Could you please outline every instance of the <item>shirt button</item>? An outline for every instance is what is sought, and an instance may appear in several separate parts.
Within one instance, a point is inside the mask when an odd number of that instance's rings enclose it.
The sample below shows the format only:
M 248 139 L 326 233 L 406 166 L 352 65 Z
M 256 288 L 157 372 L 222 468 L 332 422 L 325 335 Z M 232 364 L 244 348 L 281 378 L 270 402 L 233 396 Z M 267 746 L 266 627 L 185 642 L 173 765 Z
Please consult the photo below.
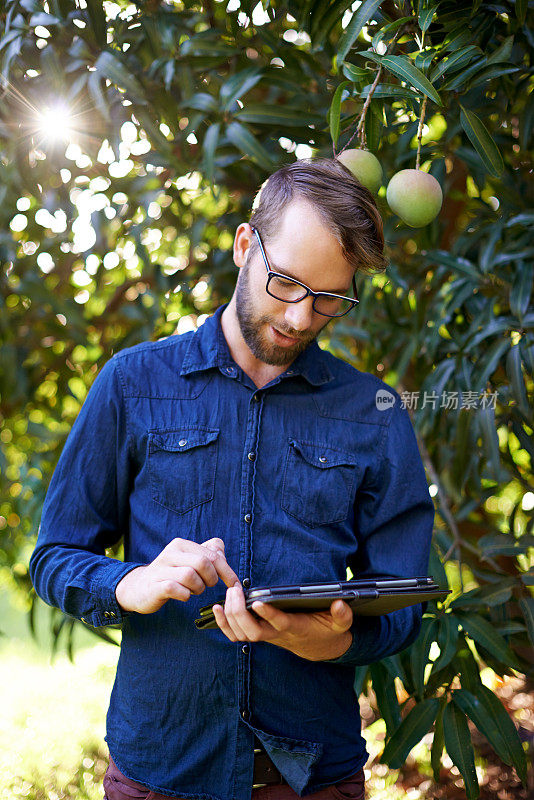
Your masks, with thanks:
M 242 710 L 241 713 L 242 718 L 245 720 L 249 720 L 250 718 L 250 712 L 247 710 Z
M 244 578 L 242 583 L 244 588 L 249 588 L 251 583 L 250 578 Z
M 294 373 L 294 371 L 293 370 L 289 370 L 285 373 L 288 375 L 293 375 Z
M 254 461 L 256 454 L 253 452 L 249 452 L 248 454 L 248 458 L 250 461 Z
M 104 616 L 107 618 L 109 618 L 110 615 L 108 611 L 104 611 Z
M 320 455 L 319 460 L 321 463 L 325 463 L 327 462 L 327 458 L 323 456 L 321 456 Z
M 187 443 L 187 439 L 181 439 L 179 442 L 179 446 L 182 447 L 186 445 Z
M 244 521 L 248 523 L 252 522 L 251 521 L 251 515 L 252 514 L 248 513 L 244 516 Z
M 260 398 L 258 394 L 254 394 L 252 399 L 257 402 L 259 402 Z
M 241 649 L 244 654 L 248 654 L 250 650 L 250 648 L 248 644 L 244 644 Z

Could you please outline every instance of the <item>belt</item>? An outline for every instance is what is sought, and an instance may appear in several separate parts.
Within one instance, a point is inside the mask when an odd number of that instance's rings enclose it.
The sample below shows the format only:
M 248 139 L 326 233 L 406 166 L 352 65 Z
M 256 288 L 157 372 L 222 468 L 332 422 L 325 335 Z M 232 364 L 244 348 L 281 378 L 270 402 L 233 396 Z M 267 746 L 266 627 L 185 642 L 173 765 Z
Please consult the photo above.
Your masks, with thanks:
M 259 740 L 256 739 L 254 749 L 253 787 L 254 788 L 260 788 L 261 786 L 287 784 L 287 782 L 269 757 L 264 748 L 260 746 Z

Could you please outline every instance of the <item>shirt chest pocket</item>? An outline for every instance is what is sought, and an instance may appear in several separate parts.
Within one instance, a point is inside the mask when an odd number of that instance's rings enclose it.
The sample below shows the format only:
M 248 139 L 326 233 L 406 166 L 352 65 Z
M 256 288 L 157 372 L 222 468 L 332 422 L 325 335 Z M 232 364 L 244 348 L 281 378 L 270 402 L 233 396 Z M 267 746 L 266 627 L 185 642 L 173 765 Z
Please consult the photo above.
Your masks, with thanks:
M 355 496 L 356 479 L 360 469 L 353 453 L 313 443 L 290 439 L 286 459 L 282 491 L 282 507 L 287 513 L 312 527 L 340 522 L 347 518 Z
M 176 513 L 182 514 L 213 499 L 218 455 L 218 443 L 219 429 L 196 426 L 191 426 L 164 431 L 150 432 L 148 440 L 148 462 L 150 486 L 153 499 L 158 503 Z

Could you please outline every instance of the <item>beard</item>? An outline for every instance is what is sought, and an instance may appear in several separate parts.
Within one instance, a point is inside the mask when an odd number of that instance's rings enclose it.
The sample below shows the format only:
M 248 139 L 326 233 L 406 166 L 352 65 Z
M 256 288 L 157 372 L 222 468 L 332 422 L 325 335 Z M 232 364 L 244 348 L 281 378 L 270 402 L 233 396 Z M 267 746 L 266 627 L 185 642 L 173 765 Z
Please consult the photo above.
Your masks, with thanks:
M 248 258 L 239 273 L 235 291 L 236 297 L 236 314 L 243 339 L 255 357 L 266 364 L 282 366 L 291 362 L 315 339 L 316 335 L 305 337 L 297 342 L 294 346 L 284 347 L 277 345 L 260 332 L 267 325 L 272 325 L 273 321 L 269 316 L 256 314 L 254 310 L 254 301 L 250 287 L 250 280 Z M 291 336 L 290 332 L 280 331 Z

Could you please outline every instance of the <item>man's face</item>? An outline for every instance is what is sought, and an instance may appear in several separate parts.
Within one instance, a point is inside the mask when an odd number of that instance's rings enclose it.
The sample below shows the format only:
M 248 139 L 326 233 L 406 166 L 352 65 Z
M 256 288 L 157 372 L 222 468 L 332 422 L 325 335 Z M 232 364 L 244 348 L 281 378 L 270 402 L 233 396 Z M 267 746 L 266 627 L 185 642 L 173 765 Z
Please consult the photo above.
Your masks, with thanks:
M 265 364 L 283 366 L 292 362 L 317 336 L 322 330 L 332 319 L 316 313 L 312 307 L 313 297 L 309 296 L 298 303 L 284 303 L 266 293 L 267 272 L 261 252 L 258 247 L 252 260 L 248 249 L 246 260 L 239 273 L 235 290 L 236 312 L 242 336 L 254 356 Z M 344 259 L 339 243 L 325 227 L 313 208 L 303 201 L 294 201 L 287 209 L 280 226 L 280 232 L 276 239 L 264 245 L 271 268 L 299 280 L 316 291 L 327 291 L 352 297 L 352 267 Z M 278 334 L 287 335 L 288 339 L 284 339 Z

